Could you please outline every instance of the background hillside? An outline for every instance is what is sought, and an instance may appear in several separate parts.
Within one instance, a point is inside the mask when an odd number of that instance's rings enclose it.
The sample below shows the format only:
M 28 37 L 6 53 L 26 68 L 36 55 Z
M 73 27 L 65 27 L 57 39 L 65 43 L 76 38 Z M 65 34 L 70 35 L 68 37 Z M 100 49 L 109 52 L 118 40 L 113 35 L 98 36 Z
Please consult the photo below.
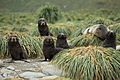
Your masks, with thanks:
M 20 11 L 24 12 L 22 11 L 27 12 L 31 12 L 35 11 L 41 6 L 47 3 L 53 4 L 56 5 L 62 9 L 62 10 L 67 11 L 71 10 L 86 9 L 92 9 L 90 10 L 95 9 L 103 8 L 116 10 L 117 8 L 119 11 L 120 7 L 120 0 L 0 0 L 0 12 L 7 12 L 5 11 L 9 12 L 7 11 L 16 12 L 22 12 Z

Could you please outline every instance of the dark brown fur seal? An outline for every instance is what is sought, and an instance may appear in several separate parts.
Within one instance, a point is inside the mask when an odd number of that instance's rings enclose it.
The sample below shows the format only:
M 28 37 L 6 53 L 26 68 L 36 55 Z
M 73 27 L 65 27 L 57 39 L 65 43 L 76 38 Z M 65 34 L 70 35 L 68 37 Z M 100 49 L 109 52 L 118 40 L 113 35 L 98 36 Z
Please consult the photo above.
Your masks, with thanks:
M 45 19 L 46 18 L 40 18 L 38 21 L 38 29 L 41 36 L 49 36 L 49 35 L 53 36 L 50 32 L 48 27 L 47 22 Z
M 17 36 L 18 35 L 16 35 L 12 33 L 8 36 L 8 53 L 11 55 L 12 61 L 17 60 L 22 60 L 27 59 L 27 55 L 26 55 L 22 46 L 20 45 L 19 40 Z
M 45 61 L 49 60 L 49 61 L 58 53 L 62 50 L 64 49 L 60 48 L 56 48 L 54 44 L 54 41 L 52 37 L 49 36 L 45 38 L 43 44 L 43 52 L 45 59 Z
M 104 42 L 103 40 L 103 45 L 101 46 L 106 47 L 111 47 L 115 49 L 116 49 L 116 33 L 112 31 L 109 31 L 106 35 Z
M 61 34 L 58 34 L 56 43 L 56 47 L 61 48 L 67 49 L 70 48 L 67 41 L 67 36 L 63 33 L 59 33 Z

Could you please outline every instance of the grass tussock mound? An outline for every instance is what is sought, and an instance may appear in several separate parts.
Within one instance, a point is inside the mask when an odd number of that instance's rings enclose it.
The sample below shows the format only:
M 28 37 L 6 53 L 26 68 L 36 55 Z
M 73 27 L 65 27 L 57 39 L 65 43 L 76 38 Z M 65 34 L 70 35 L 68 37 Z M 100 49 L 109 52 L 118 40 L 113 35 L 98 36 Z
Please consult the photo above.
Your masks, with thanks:
M 65 76 L 68 77 L 69 77 L 74 80 L 119 80 L 120 78 L 120 52 L 115 50 L 111 48 L 106 48 L 93 46 L 89 46 L 87 47 L 77 47 L 73 49 L 66 50 L 60 53 L 53 59 L 52 63 L 54 63 L 55 64 L 65 72 Z
M 42 39 L 44 38 L 38 37 L 32 37 L 28 35 L 22 34 L 17 34 L 17 37 L 18 35 L 20 45 L 23 47 L 28 57 L 30 58 L 43 57 L 42 50 Z M 6 34 L 5 36 L 1 37 L 0 40 L 0 57 L 3 58 L 8 57 L 9 54 L 8 53 L 7 36 Z
M 78 46 L 76 47 L 80 46 L 84 46 L 93 45 L 97 45 L 97 46 L 101 45 L 102 41 L 98 38 L 95 36 L 91 34 L 86 34 L 88 35 L 81 35 L 77 37 L 71 39 L 70 42 L 72 46 Z

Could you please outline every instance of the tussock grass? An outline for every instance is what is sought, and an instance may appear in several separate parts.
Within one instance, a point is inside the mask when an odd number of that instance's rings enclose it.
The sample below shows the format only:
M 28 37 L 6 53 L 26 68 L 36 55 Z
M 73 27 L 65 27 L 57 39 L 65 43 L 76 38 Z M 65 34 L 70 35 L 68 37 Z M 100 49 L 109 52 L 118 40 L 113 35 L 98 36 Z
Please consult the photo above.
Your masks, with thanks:
M 1 35 L 0 40 L 0 58 L 4 58 L 3 57 L 7 56 L 8 51 L 7 46 L 7 41 L 6 37 L 2 37 Z
M 21 41 L 20 42 L 21 46 L 23 46 L 23 49 L 24 47 L 26 54 L 29 56 L 27 57 L 34 58 L 39 57 L 43 57 L 42 50 L 42 38 L 38 37 L 33 37 L 26 35 L 25 36 L 19 35 L 19 37 Z
M 74 31 L 78 28 L 77 27 L 73 22 L 62 23 L 58 22 L 60 23 L 51 24 L 49 25 L 50 29 L 50 32 L 53 33 L 54 36 L 56 36 L 60 33 L 64 33 L 65 34 L 69 37 L 71 36 L 73 32 L 76 32 Z
M 30 58 L 43 57 L 42 50 L 42 38 L 40 37 L 32 37 L 28 35 L 22 34 L 17 34 L 17 35 L 19 39 L 20 44 L 24 49 L 28 57 Z M 1 43 L 0 48 L 0 56 L 3 57 L 1 58 L 8 57 L 9 54 L 8 53 L 7 36 L 8 35 L 1 37 L 0 40 L 0 45 Z
M 54 64 L 55 64 L 61 69 L 65 72 L 65 76 L 71 78 L 73 80 L 119 80 L 120 78 L 120 52 L 115 50 L 111 48 L 106 48 L 93 46 L 90 46 L 86 47 L 77 47 L 72 49 L 66 50 L 65 49 L 62 53 L 61 51 L 58 55 L 56 55 L 52 62 Z
M 47 21 L 51 23 L 55 23 L 57 21 L 61 19 L 62 15 L 60 10 L 57 6 L 49 4 L 48 2 L 46 5 L 45 3 L 45 5 L 40 7 L 37 11 L 38 15 L 38 17 L 42 17 L 46 19 Z
M 84 46 L 95 45 L 100 46 L 102 42 L 100 39 L 95 36 L 91 34 L 86 34 L 88 35 L 81 35 L 77 37 L 72 38 L 70 41 L 71 45 L 74 46 Z
M 117 33 L 120 34 L 120 23 L 115 23 L 117 24 L 110 25 L 110 28 Z
M 117 42 L 116 41 L 117 45 L 120 45 L 120 34 L 116 34 L 116 38 Z

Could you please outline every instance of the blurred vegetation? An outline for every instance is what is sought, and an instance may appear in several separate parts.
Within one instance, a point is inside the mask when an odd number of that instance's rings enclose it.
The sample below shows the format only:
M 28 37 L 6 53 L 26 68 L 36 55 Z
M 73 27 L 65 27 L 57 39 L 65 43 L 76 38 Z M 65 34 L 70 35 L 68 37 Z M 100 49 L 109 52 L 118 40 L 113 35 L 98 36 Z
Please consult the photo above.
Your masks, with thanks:
M 55 6 L 47 3 L 45 6 L 39 7 L 41 8 L 37 10 L 38 16 L 40 18 L 44 18 L 50 23 L 54 23 L 60 19 L 61 19 L 62 16 L 60 10 L 59 11 L 58 7 Z
M 8 11 L 13 12 L 32 12 L 36 11 L 40 6 L 41 8 L 41 6 L 46 4 L 46 2 L 52 4 L 58 5 L 62 10 L 67 11 L 75 10 L 84 9 L 92 9 L 90 10 L 98 9 L 102 8 L 109 9 L 119 10 L 120 8 L 120 0 L 86 0 L 88 1 L 84 0 L 0 0 L 0 11 L 3 12 L 10 12 Z

